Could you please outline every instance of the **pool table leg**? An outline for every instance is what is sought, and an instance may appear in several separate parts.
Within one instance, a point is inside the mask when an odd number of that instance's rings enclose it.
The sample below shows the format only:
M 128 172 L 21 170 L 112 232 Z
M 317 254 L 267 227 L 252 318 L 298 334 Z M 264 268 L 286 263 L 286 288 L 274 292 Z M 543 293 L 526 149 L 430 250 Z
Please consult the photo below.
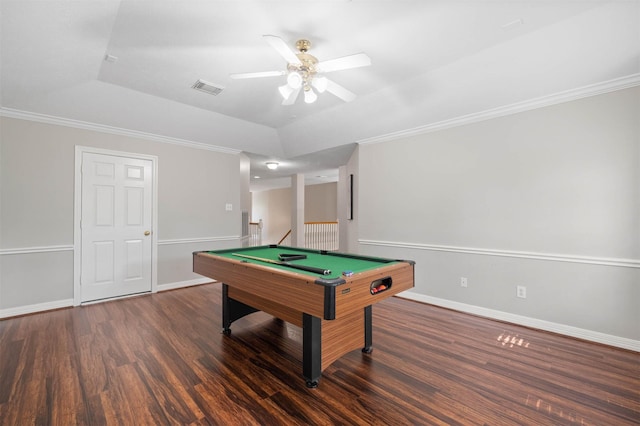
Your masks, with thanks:
M 223 326 L 222 333 L 228 336 L 231 334 L 230 326 L 232 322 L 254 312 L 259 311 L 257 309 L 238 301 L 228 296 L 228 285 L 223 283 L 222 286 L 222 324 Z
M 306 384 L 308 388 L 317 388 L 321 374 L 321 319 L 303 312 L 303 376 L 306 380 Z
M 364 340 L 364 346 L 362 350 L 363 353 L 371 353 L 373 349 L 372 346 L 372 304 L 364 308 L 364 327 L 365 331 Z

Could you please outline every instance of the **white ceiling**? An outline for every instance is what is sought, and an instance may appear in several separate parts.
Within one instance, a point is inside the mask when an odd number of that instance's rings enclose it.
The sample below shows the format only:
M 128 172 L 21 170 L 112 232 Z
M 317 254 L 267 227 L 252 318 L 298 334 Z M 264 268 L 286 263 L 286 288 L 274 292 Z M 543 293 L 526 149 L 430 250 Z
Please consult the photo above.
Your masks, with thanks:
M 346 163 L 357 142 L 640 73 L 640 1 L 555 0 L 416 1 L 390 0 L 252 0 L 83 0 L 0 0 L 1 25 L 0 76 L 0 105 L 5 113 L 24 112 L 160 136 L 172 140 L 247 152 L 251 159 L 254 190 L 286 185 L 289 174 L 304 173 L 311 182 L 336 180 L 338 166 Z M 299 100 L 293 106 L 282 106 L 277 86 L 284 84 L 284 77 L 231 81 L 230 73 L 285 70 L 285 60 L 262 39 L 264 34 L 278 35 L 293 47 L 297 39 L 306 38 L 312 42 L 310 53 L 322 61 L 365 51 L 372 60 L 371 67 L 332 72 L 330 78 L 359 96 L 348 104 L 326 92 L 312 105 Z M 218 96 L 212 96 L 190 88 L 199 78 L 225 88 Z M 263 169 L 266 160 L 277 160 L 283 165 L 276 173 Z M 118 58 L 115 62 L 105 61 L 105 54 Z

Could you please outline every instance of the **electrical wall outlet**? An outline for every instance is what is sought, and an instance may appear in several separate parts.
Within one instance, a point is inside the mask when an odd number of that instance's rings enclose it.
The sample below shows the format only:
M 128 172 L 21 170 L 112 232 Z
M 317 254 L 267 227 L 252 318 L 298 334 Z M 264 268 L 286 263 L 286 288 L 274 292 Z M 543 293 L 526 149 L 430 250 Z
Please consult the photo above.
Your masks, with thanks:
M 460 279 L 460 283 L 461 287 L 465 287 L 466 288 L 468 284 L 467 278 L 465 277 L 461 277 Z
M 517 286 L 517 290 L 516 294 L 518 298 L 526 298 L 526 287 L 524 286 Z

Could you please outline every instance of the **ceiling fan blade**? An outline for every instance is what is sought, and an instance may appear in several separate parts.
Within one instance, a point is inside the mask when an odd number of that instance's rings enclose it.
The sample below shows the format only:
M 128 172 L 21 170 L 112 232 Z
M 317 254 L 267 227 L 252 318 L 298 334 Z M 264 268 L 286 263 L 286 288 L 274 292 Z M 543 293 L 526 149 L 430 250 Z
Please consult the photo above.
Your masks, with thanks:
M 298 96 L 301 90 L 301 87 L 300 87 L 296 89 L 289 95 L 289 97 L 282 102 L 282 105 L 293 105 Z
M 366 66 L 371 65 L 371 59 L 364 53 L 356 54 L 334 59 L 320 62 L 315 66 L 318 72 L 324 73 Z
M 280 38 L 276 36 L 270 35 L 263 35 L 263 38 L 289 63 L 297 65 L 301 65 L 301 63 L 295 52 Z
M 326 91 L 327 91 L 346 102 L 351 102 L 356 98 L 356 94 L 348 90 L 342 86 L 330 80 L 327 80 L 327 86 Z
M 263 72 L 243 73 L 230 74 L 230 79 L 248 79 L 253 78 L 272 77 L 285 75 L 287 73 L 284 71 L 267 71 Z

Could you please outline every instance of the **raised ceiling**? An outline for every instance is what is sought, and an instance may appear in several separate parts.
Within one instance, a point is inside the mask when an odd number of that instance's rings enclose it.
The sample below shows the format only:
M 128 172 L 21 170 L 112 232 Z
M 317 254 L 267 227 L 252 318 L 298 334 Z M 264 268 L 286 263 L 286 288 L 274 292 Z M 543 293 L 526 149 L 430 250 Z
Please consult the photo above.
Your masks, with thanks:
M 640 1 L 556 0 L 463 1 L 341 0 L 252 1 L 236 0 L 105 0 L 1 0 L 0 101 L 4 115 L 28 114 L 159 136 L 167 140 L 247 152 L 251 159 L 253 176 L 268 158 L 287 164 L 277 175 L 260 170 L 263 186 L 270 178 L 282 180 L 284 173 L 307 173 L 313 177 L 346 162 L 355 143 L 564 92 L 640 74 Z M 285 76 L 248 80 L 230 80 L 231 73 L 285 69 L 286 63 L 261 37 L 266 34 L 277 35 L 293 46 L 302 37 L 312 41 L 311 53 L 322 61 L 364 51 L 373 60 L 370 67 L 334 72 L 330 78 L 358 95 L 348 104 L 325 92 L 313 105 L 300 100 L 292 106 L 284 106 L 276 88 L 284 83 Z M 216 97 L 191 88 L 199 78 L 224 88 Z

